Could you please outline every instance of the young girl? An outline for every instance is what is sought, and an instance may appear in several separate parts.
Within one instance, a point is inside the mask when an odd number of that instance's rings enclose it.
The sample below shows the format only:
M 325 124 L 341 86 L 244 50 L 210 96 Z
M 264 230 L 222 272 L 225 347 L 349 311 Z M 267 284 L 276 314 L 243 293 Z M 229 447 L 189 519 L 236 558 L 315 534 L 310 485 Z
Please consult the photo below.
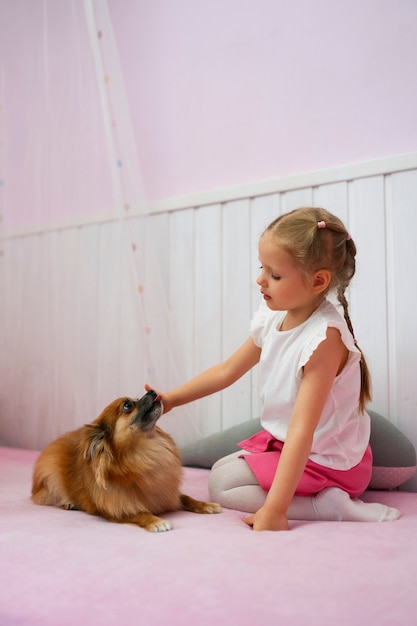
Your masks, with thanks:
M 221 390 L 233 383 L 259 362 L 260 391 L 263 407 L 261 423 L 263 430 L 238 445 L 243 449 L 214 463 L 209 480 L 210 497 L 225 507 L 253 513 L 243 521 L 256 530 L 288 530 L 288 519 L 322 520 L 381 521 L 397 519 L 400 514 L 398 510 L 376 503 L 364 503 L 356 498 L 368 487 L 372 468 L 372 455 L 369 445 L 370 419 L 365 410 L 366 403 L 370 398 L 370 378 L 365 360 L 355 340 L 345 292 L 355 272 L 356 245 L 339 219 L 321 208 L 302 208 L 281 216 L 270 224 L 261 236 L 259 244 L 260 274 L 257 280 L 264 301 L 252 320 L 250 337 L 231 357 L 170 392 L 161 395 L 165 413 L 175 407 Z M 334 291 L 343 310 L 343 318 L 326 296 Z

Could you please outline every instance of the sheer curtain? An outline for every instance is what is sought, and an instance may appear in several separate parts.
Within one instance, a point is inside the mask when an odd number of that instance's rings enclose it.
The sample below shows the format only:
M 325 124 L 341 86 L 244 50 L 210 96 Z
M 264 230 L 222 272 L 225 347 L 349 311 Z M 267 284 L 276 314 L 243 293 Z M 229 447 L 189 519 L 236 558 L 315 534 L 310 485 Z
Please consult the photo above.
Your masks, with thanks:
M 180 347 L 171 319 L 166 280 L 168 217 L 161 228 L 160 218 L 148 214 L 126 91 L 108 9 L 105 0 L 42 0 L 21 0 L 0 4 L 0 298 L 0 444 L 39 449 L 56 436 L 95 418 L 109 401 L 120 395 L 142 395 L 145 381 L 163 390 L 184 380 Z M 162 417 L 162 425 L 181 443 L 195 438 L 197 426 L 191 420 L 186 406 L 172 419 Z

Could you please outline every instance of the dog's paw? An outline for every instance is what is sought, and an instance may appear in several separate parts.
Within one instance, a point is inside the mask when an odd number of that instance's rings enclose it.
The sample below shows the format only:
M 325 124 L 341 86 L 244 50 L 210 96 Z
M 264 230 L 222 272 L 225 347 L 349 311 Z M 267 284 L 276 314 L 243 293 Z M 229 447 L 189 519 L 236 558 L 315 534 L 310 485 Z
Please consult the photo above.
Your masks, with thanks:
M 158 533 L 159 532 L 164 532 L 168 531 L 172 529 L 172 527 L 171 523 L 167 520 L 161 519 L 159 519 L 146 526 L 146 530 L 150 532 Z
M 192 512 L 202 514 L 209 514 L 220 513 L 222 510 L 220 505 L 216 503 L 197 500 L 189 496 L 182 494 L 180 494 L 181 509 Z
M 71 502 L 63 504 L 61 508 L 65 510 L 76 510 L 74 511 L 80 510 L 72 503 Z
M 206 502 L 204 508 L 203 513 L 212 514 L 222 513 L 222 509 L 220 505 L 216 503 L 210 502 Z

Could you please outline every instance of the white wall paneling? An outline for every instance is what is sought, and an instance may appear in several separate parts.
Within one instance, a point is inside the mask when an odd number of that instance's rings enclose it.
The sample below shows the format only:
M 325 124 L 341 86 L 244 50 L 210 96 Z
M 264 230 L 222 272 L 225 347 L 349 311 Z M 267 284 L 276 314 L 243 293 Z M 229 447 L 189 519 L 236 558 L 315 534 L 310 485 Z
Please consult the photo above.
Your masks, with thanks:
M 194 303 L 194 329 L 183 329 L 193 334 L 194 346 L 194 370 L 191 375 L 198 373 L 220 361 L 222 357 L 222 246 L 222 209 L 221 205 L 206 206 L 195 212 L 195 259 L 189 259 L 190 266 L 194 266 L 194 280 L 188 284 L 192 290 Z M 213 424 L 213 432 L 220 429 L 222 425 L 221 406 L 221 395 L 213 395 L 202 400 L 194 407 L 196 417 L 201 421 L 203 433 L 206 429 L 205 420 Z
M 385 192 L 387 212 L 386 229 L 387 328 L 388 348 L 388 397 L 387 412 L 392 420 L 406 433 L 417 447 L 417 423 L 416 419 L 417 399 L 417 391 L 415 371 L 417 362 L 417 339 L 415 329 L 415 319 L 416 299 L 414 287 L 414 276 L 416 269 L 417 216 L 416 212 L 417 198 L 417 170 L 390 175 L 385 180 Z M 417 476 L 405 486 L 417 491 Z
M 349 227 L 358 249 L 357 270 L 350 291 L 351 312 L 356 337 L 365 355 L 370 361 L 373 380 L 373 402 L 376 407 L 388 407 L 387 350 L 387 297 L 386 266 L 385 218 L 384 177 L 379 176 L 352 181 L 349 185 Z

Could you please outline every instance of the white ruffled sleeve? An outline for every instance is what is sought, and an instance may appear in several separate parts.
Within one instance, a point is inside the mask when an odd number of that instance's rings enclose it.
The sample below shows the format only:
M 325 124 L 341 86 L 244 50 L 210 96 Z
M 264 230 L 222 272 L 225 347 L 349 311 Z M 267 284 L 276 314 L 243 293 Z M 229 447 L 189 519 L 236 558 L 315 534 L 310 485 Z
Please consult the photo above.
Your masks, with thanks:
M 262 300 L 258 309 L 255 313 L 250 324 L 250 335 L 254 341 L 255 345 L 259 347 L 262 347 L 265 334 L 266 324 L 268 316 L 269 310 L 265 302 Z
M 361 357 L 360 352 L 356 346 L 353 338 L 343 321 L 327 320 L 318 328 L 316 333 L 312 337 L 309 343 L 305 347 L 301 355 L 298 371 L 306 365 L 310 358 L 321 342 L 325 340 L 327 335 L 327 329 L 330 327 L 334 327 L 339 330 L 343 342 L 352 355 L 350 358 L 355 361 L 359 361 Z

